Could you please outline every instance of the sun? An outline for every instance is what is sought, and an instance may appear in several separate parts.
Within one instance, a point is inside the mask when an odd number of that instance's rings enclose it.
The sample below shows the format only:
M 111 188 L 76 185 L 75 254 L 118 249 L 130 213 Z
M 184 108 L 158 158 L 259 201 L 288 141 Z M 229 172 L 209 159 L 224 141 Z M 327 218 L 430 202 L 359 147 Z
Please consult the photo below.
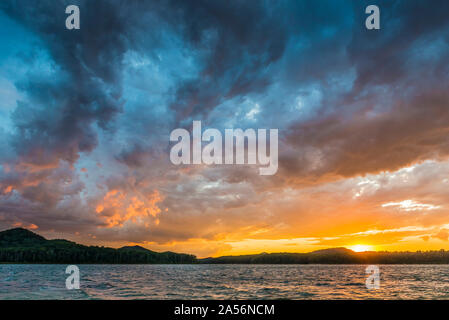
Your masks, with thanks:
M 349 246 L 348 249 L 357 252 L 374 251 L 374 247 L 370 245 L 365 245 L 359 244 L 357 245 Z

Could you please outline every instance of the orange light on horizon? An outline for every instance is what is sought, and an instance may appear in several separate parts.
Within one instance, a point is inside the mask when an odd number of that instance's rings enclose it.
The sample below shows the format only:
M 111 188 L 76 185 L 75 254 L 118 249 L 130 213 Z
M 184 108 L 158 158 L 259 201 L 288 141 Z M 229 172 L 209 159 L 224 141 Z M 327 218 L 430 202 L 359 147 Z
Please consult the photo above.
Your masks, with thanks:
M 355 252 L 375 251 L 374 246 L 370 245 L 366 245 L 359 244 L 355 245 L 349 246 L 347 248 Z

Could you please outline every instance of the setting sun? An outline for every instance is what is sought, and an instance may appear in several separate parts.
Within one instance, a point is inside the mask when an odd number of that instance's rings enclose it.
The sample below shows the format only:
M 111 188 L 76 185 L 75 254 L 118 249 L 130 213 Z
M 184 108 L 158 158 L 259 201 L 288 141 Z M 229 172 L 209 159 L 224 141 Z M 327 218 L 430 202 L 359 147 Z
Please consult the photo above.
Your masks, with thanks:
M 354 246 L 349 246 L 348 249 L 349 249 L 356 252 L 375 251 L 373 246 L 369 245 L 352 245 Z

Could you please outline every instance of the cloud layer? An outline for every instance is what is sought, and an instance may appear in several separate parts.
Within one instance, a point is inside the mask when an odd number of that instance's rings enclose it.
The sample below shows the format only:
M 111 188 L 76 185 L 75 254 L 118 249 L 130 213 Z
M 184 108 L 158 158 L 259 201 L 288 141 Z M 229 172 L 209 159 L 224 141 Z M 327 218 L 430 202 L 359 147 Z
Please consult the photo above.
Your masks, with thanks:
M 157 249 L 179 249 L 204 255 L 247 250 L 270 240 L 274 250 L 290 243 L 299 251 L 318 246 L 344 245 L 369 240 L 387 248 L 416 242 L 428 247 L 447 247 L 447 195 L 444 191 L 448 159 L 449 85 L 449 26 L 447 1 L 369 1 L 176 1 L 19 1 L 5 0 L 0 3 L 0 20 L 5 27 L 0 33 L 0 226 L 5 229 L 14 225 L 29 226 L 51 236 L 65 236 L 79 241 L 115 245 L 131 242 L 145 244 Z M 206 128 L 279 128 L 279 171 L 274 177 L 261 177 L 254 166 L 173 166 L 169 160 L 169 133 L 179 127 L 190 129 L 193 120 L 201 120 Z M 365 6 L 376 3 L 381 9 L 381 31 L 365 30 Z M 81 10 L 81 30 L 65 30 L 65 6 L 76 3 Z M 407 203 L 417 210 L 402 210 Z

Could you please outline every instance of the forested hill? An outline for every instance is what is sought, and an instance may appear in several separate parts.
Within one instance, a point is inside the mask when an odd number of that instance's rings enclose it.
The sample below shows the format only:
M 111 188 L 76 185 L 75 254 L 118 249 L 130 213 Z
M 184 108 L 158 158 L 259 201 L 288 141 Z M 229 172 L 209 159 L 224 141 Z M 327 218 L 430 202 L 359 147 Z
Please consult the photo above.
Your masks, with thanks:
M 227 256 L 212 258 L 201 259 L 200 262 L 210 264 L 449 264 L 449 251 L 440 250 L 436 251 L 398 252 L 357 252 L 344 248 L 333 248 L 304 253 L 265 253 L 252 255 L 232 256 Z
M 93 263 L 104 264 L 171 264 L 192 263 L 196 263 L 196 257 L 192 255 L 169 252 L 158 253 L 138 246 L 130 247 L 125 247 L 118 249 L 94 246 L 86 246 L 65 240 L 48 240 L 43 237 L 23 228 L 16 228 L 0 232 L 0 263 L 50 263 L 73 264 Z
M 82 245 L 66 240 L 49 240 L 26 229 L 17 228 L 0 232 L 0 263 L 44 263 L 77 264 L 89 263 L 96 264 L 189 264 L 193 263 L 208 264 L 449 264 L 449 251 L 440 250 L 436 251 L 410 252 L 357 252 L 344 248 L 337 248 L 320 250 L 307 253 L 265 253 L 252 255 L 228 256 L 213 258 L 198 259 L 193 255 L 168 252 L 158 253 L 139 246 L 129 246 L 116 249 L 103 247 Z

